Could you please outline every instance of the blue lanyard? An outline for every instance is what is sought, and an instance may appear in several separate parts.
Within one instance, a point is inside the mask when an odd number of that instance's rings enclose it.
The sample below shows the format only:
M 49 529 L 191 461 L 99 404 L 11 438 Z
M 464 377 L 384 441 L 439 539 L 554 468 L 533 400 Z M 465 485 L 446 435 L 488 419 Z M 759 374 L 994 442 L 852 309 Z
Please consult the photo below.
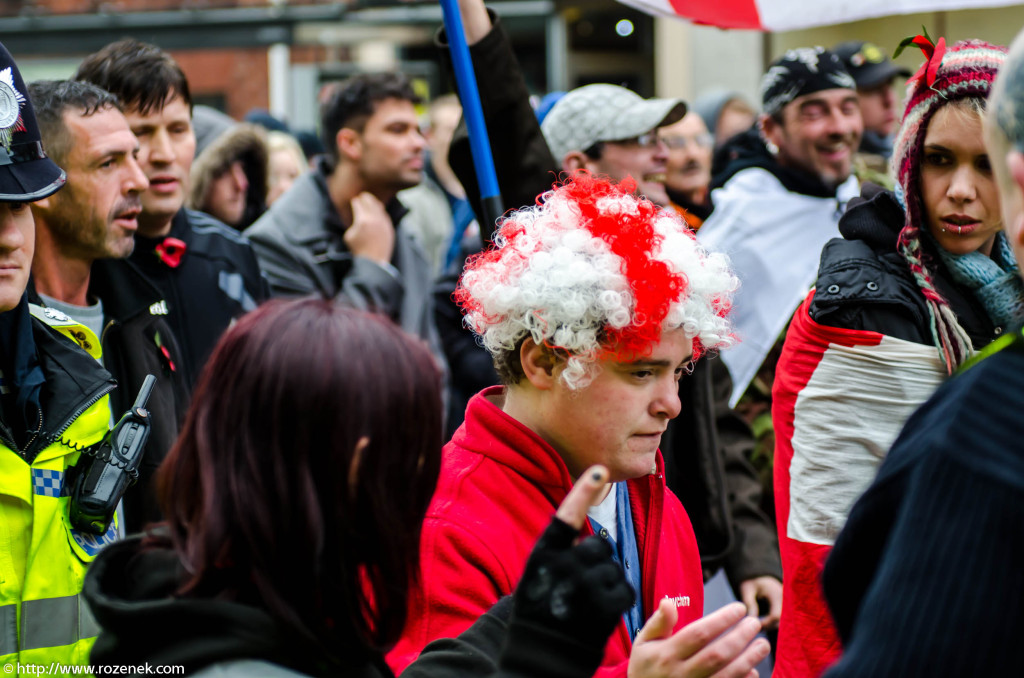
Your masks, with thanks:
M 613 557 L 622 567 L 627 579 L 635 594 L 635 603 L 623 616 L 632 642 L 645 621 L 641 596 L 642 586 L 642 568 L 639 557 L 629 498 L 627 482 L 616 483 L 616 519 L 617 539 L 612 539 L 609 532 L 594 519 L 589 518 L 591 526 L 595 533 L 609 542 L 613 548 Z

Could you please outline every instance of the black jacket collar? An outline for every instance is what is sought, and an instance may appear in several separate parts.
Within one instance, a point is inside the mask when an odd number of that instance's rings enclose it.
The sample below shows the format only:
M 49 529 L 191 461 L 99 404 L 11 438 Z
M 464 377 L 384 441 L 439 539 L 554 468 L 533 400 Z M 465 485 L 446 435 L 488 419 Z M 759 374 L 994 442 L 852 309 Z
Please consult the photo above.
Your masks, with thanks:
M 336 207 L 330 197 L 327 180 L 333 171 L 333 167 L 326 158 L 320 158 L 312 174 L 313 178 L 325 204 L 325 211 L 326 215 L 324 223 L 328 229 L 337 233 L 343 233 L 350 224 L 344 223 Z M 397 198 L 395 196 L 385 204 L 385 209 L 393 224 L 397 229 L 400 223 L 409 211 Z M 320 228 L 320 224 L 313 224 L 312 227 Z
M 778 161 L 767 149 L 758 129 L 755 127 L 730 139 L 716 154 L 713 170 L 712 189 L 721 187 L 736 174 L 744 169 L 757 168 L 763 169 L 774 175 L 787 191 L 813 197 L 836 198 L 838 186 L 829 188 L 818 176 L 802 170 L 782 166 Z
M 673 190 L 666 186 L 666 192 L 671 202 L 681 207 L 704 222 L 712 213 L 713 207 L 709 200 L 703 204 L 696 204 L 686 199 L 682 193 Z
M 138 269 L 132 262 L 126 259 L 107 259 L 95 261 L 92 266 L 89 289 L 90 295 L 102 301 L 105 315 L 122 323 L 131 318 L 143 313 L 148 313 L 151 306 L 164 300 L 163 295 Z
M 71 423 L 90 406 L 115 388 L 116 382 L 112 377 L 97 361 L 66 337 L 36 318 L 31 318 L 31 338 L 34 343 L 36 357 L 44 380 L 39 389 L 37 410 L 42 414 L 41 425 L 37 433 L 35 421 L 31 429 L 35 434 L 28 439 L 32 442 L 18 451 L 29 464 L 39 451 L 58 439 Z M 5 420 L 4 427 L 9 429 L 14 423 Z M 5 433 L 3 438 L 9 438 L 9 433 Z

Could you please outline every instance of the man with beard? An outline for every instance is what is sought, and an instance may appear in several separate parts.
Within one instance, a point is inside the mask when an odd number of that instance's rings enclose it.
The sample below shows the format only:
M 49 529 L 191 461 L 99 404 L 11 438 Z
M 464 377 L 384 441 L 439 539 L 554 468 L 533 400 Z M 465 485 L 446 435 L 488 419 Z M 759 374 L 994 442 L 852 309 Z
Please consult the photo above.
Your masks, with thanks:
M 139 531 L 147 521 L 160 518 L 149 481 L 176 437 L 179 421 L 187 406 L 187 390 L 179 369 L 180 351 L 166 319 L 168 305 L 162 295 L 128 259 L 133 250 L 138 217 L 142 210 L 141 194 L 149 184 L 136 158 L 139 146 L 115 96 L 93 85 L 71 81 L 41 81 L 30 84 L 29 93 L 36 108 L 43 143 L 51 158 L 67 173 L 65 189 L 31 205 L 36 227 L 36 249 L 32 267 L 35 290 L 29 289 L 31 301 L 76 320 L 91 331 L 82 333 L 78 343 L 101 361 L 121 385 L 111 396 L 111 406 L 116 415 L 129 408 L 148 373 L 159 379 L 147 406 L 153 413 L 153 426 L 138 481 L 124 497 L 124 523 L 128 532 Z
M 821 249 L 828 240 L 839 236 L 838 222 L 848 200 L 857 195 L 858 181 L 852 174 L 854 155 L 859 146 L 863 128 L 855 82 L 835 55 L 821 47 L 791 49 L 773 63 L 761 80 L 763 110 L 756 128 L 735 137 L 727 146 L 730 159 L 724 171 L 714 178 L 712 190 L 713 213 L 699 231 L 698 238 L 707 248 L 728 254 L 742 283 L 732 313 L 741 343 L 721 355 L 734 379 L 731 402 L 734 406 L 755 376 L 816 277 Z
M 204 213 L 184 208 L 189 176 L 196 149 L 196 139 L 192 124 L 192 103 L 187 77 L 170 55 L 156 47 L 130 38 L 112 43 L 82 61 L 74 80 L 92 83 L 115 95 L 120 101 L 129 124 L 139 142 L 138 161 L 150 184 L 141 194 L 142 211 L 138 216 L 138 232 L 131 260 L 167 299 L 167 320 L 182 345 L 182 360 L 177 364 L 190 388 L 221 334 L 235 318 L 252 309 L 270 294 L 249 243 L 232 229 Z
M 406 77 L 398 73 L 358 75 L 332 88 L 321 106 L 321 132 L 328 152 L 310 173 L 303 175 L 245 234 L 251 241 L 275 296 L 302 296 L 316 293 L 388 315 L 408 332 L 427 340 L 437 357 L 443 356 L 434 321 L 431 295 L 432 269 L 422 249 L 401 226 L 408 211 L 396 197 L 398 191 L 419 184 L 423 176 L 425 140 L 420 132 L 415 107 L 419 100 Z

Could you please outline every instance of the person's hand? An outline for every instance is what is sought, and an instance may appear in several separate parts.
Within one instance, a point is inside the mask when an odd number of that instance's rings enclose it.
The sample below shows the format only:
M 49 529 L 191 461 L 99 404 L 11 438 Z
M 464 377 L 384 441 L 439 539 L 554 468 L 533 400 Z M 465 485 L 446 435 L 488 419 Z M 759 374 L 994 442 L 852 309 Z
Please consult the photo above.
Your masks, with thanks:
M 593 466 L 582 475 L 561 505 L 551 523 L 537 543 L 526 564 L 523 576 L 514 594 L 513 621 L 524 622 L 562 634 L 589 646 L 603 648 L 608 638 L 634 600 L 634 594 L 620 566 L 613 560 L 611 548 L 604 540 L 592 536 L 574 545 L 587 515 L 587 511 L 604 490 L 608 477 L 608 470 L 601 466 Z
M 667 599 L 662 599 L 657 610 L 640 631 L 634 642 L 628 666 L 628 678 L 757 678 L 756 667 L 768 654 L 771 646 L 765 638 L 754 639 L 761 627 L 757 619 L 745 616 L 746 609 L 742 603 L 733 603 L 689 624 L 673 635 L 672 631 L 678 619 L 678 612 L 673 602 Z
M 385 264 L 390 262 L 395 244 L 395 228 L 382 202 L 369 192 L 363 192 L 351 199 L 352 223 L 344 233 L 343 239 L 351 254 Z
M 781 582 L 773 576 L 762 576 L 743 581 L 740 585 L 740 591 L 742 602 L 747 606 L 748 616 L 757 617 L 759 612 L 758 600 L 766 600 L 769 605 L 768 614 L 760 619 L 763 629 L 774 629 L 778 627 L 782 609 L 783 593 L 783 587 Z

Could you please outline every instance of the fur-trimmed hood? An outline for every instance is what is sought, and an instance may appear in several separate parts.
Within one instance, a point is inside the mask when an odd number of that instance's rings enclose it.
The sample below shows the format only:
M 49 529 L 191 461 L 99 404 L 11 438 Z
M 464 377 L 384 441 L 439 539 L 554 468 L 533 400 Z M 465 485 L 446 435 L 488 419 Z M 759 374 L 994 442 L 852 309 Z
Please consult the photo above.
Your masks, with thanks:
M 260 126 L 241 122 L 219 135 L 196 157 L 190 172 L 190 188 L 187 206 L 193 209 L 203 210 L 203 204 L 213 182 L 219 176 L 236 160 L 240 160 L 249 183 L 246 200 L 246 209 L 241 223 L 234 226 L 239 230 L 246 228 L 267 209 L 265 202 L 268 183 L 268 155 L 266 133 Z

